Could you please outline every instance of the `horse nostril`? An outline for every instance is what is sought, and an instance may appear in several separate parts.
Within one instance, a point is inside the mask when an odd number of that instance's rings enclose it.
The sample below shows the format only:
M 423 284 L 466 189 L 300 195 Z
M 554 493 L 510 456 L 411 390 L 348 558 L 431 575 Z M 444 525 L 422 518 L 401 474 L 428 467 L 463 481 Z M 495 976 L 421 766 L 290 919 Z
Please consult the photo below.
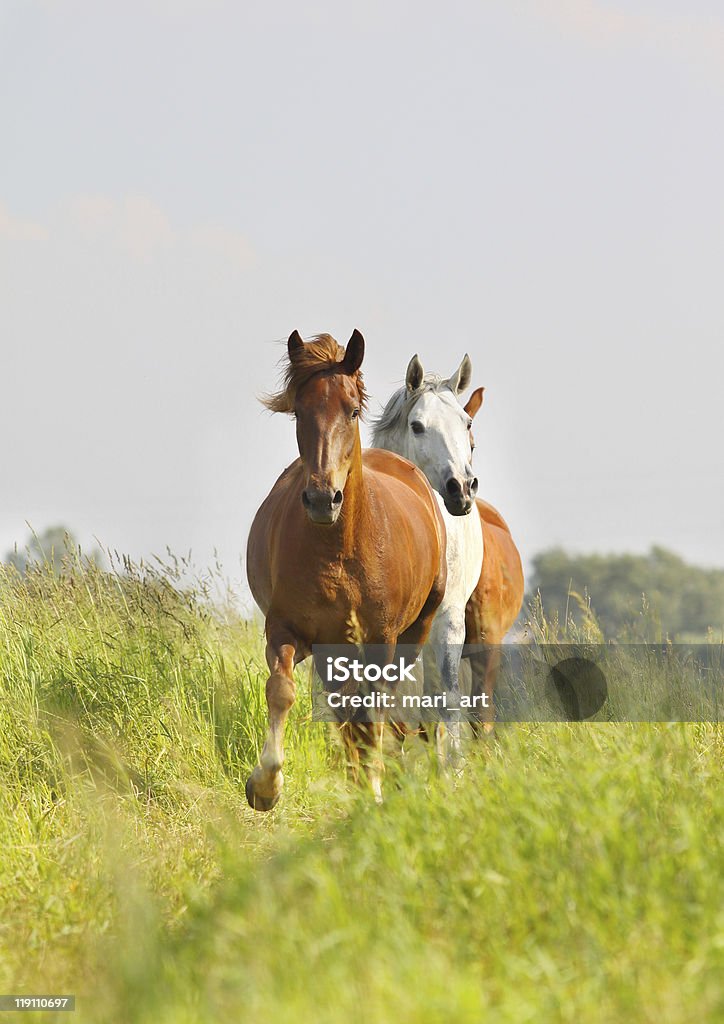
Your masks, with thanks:
M 337 490 L 334 495 L 332 501 L 333 506 L 337 506 L 342 504 L 343 499 L 343 495 L 341 491 Z
M 310 508 L 310 500 L 306 490 L 303 490 L 301 497 L 303 504 L 305 508 Z
M 454 478 L 450 478 L 446 484 L 446 489 L 450 495 L 454 497 L 459 496 L 462 492 L 462 488 L 459 482 Z
M 473 477 L 470 483 L 470 493 L 475 494 L 478 489 L 478 479 L 475 477 Z

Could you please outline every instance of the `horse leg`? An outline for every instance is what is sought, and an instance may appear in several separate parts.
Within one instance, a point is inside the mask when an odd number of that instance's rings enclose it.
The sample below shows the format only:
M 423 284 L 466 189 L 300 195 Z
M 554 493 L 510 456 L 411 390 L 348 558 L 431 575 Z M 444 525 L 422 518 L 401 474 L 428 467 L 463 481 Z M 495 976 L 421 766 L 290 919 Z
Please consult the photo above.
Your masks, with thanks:
M 382 803 L 382 779 L 384 772 L 384 763 L 382 757 L 382 740 L 384 726 L 382 722 L 373 722 L 365 723 L 348 721 L 340 723 L 338 727 L 345 747 L 349 776 L 354 784 L 360 783 L 360 766 L 362 766 L 377 803 Z
M 268 637 L 266 656 L 270 672 L 266 685 L 266 698 L 269 716 L 269 728 L 259 761 L 246 783 L 246 795 L 250 806 L 255 810 L 266 811 L 273 809 L 280 796 L 283 784 L 282 766 L 284 761 L 283 740 L 285 722 L 295 699 L 296 688 L 293 673 L 296 645 L 289 633 L 274 635 L 267 627 Z
M 350 727 L 350 741 L 356 745 L 356 764 L 361 761 L 376 802 L 382 804 L 382 781 L 384 773 L 384 764 L 382 748 L 384 735 L 384 712 L 374 707 L 370 712 L 370 721 L 356 723 Z M 383 644 L 366 644 L 364 648 L 365 664 L 378 666 L 381 670 L 395 660 L 395 643 L 388 642 Z M 373 687 L 370 692 L 376 692 Z
M 348 776 L 355 785 L 359 782 L 360 762 L 359 747 L 355 733 L 355 726 L 350 722 L 343 722 L 337 725 L 346 755 L 346 765 Z
M 430 639 L 434 657 L 434 665 L 442 687 L 446 694 L 447 718 L 436 723 L 435 734 L 437 755 L 441 766 L 459 764 L 462 756 L 462 747 L 460 733 L 460 718 L 461 696 L 459 682 L 459 672 L 465 633 L 464 609 L 450 606 L 439 611 L 433 624 Z M 428 655 L 425 662 L 427 679 L 428 670 L 433 668 L 432 657 Z
M 471 724 L 473 733 L 476 738 L 494 734 L 494 693 L 501 657 L 499 643 L 485 642 L 479 650 L 469 656 L 471 671 L 471 701 L 472 705 Z M 484 696 L 485 700 L 483 704 L 476 704 L 474 698 Z
M 384 762 L 382 752 L 382 746 L 384 731 L 384 723 L 380 721 L 372 721 L 358 725 L 358 746 L 362 753 L 362 761 L 367 779 L 372 790 L 375 802 L 379 804 L 383 803 L 382 790 L 382 781 L 384 774 Z

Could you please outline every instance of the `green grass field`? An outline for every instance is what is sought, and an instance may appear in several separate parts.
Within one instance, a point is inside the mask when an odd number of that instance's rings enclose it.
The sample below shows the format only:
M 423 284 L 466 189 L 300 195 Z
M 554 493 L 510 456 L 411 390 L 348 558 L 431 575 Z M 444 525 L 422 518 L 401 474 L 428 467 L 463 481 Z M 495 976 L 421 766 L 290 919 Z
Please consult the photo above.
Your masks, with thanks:
M 724 738 L 719 725 L 523 724 L 501 727 L 497 741 L 472 749 L 460 779 L 440 777 L 420 740 L 388 767 L 383 807 L 346 782 L 342 754 L 324 724 L 311 721 L 307 670 L 300 670 L 300 695 L 287 732 L 286 788 L 280 806 L 268 816 L 247 809 L 243 786 L 264 734 L 263 665 L 260 631 L 232 613 L 211 612 L 203 591 L 179 591 L 173 570 L 125 566 L 123 573 L 76 566 L 60 578 L 41 568 L 24 581 L 7 569 L 0 578 L 0 894 L 0 992 L 76 994 L 77 1011 L 56 1019 L 118 1024 L 208 1022 L 469 1022 L 706 1022 L 724 1020 L 724 803 L 721 792 Z M 22 1019 L 51 1021 L 54 1014 L 30 1014 Z

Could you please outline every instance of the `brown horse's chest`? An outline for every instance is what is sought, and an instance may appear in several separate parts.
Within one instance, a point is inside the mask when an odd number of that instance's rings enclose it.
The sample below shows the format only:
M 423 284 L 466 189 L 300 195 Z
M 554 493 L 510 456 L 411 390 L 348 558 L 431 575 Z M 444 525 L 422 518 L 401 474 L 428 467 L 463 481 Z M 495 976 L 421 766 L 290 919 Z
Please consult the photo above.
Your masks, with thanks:
M 365 575 L 356 563 L 338 560 L 330 563 L 318 572 L 312 588 L 320 602 L 328 607 L 332 615 L 336 609 L 339 614 L 347 617 L 351 610 L 359 608 L 362 601 L 362 594 L 369 595 L 369 589 Z
M 297 614 L 304 608 L 310 609 L 307 626 L 310 643 L 334 643 L 344 637 L 346 641 L 354 643 L 365 641 L 372 637 L 377 637 L 386 619 L 383 593 L 375 595 L 375 589 L 362 568 L 356 561 L 339 559 L 330 562 L 317 570 L 313 580 L 307 578 L 303 599 L 296 604 Z

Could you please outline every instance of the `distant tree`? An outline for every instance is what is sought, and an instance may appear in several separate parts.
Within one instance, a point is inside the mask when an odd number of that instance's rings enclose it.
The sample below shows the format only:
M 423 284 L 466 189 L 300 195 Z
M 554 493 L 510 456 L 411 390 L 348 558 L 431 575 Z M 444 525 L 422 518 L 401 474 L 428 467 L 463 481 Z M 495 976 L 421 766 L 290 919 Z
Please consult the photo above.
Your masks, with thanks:
M 42 533 L 31 532 L 24 546 L 20 548 L 16 545 L 14 549 L 6 554 L 4 561 L 8 564 L 14 565 L 20 574 L 24 575 L 30 565 L 44 563 L 51 566 L 56 574 L 60 573 L 65 556 L 78 552 L 78 543 L 72 531 L 62 525 L 55 525 L 45 529 Z M 98 564 L 103 564 L 103 556 L 101 551 L 96 548 L 83 557 Z
M 533 571 L 529 586 L 530 598 L 540 591 L 545 613 L 550 618 L 556 614 L 562 624 L 567 616 L 580 625 L 584 613 L 580 601 L 588 599 L 604 634 L 610 636 L 628 634 L 633 638 L 650 638 L 652 622 L 659 622 L 661 633 L 672 638 L 704 636 L 710 628 L 721 631 L 724 626 L 724 570 L 701 568 L 687 564 L 681 557 L 661 547 L 653 547 L 647 555 L 574 555 L 557 548 L 543 552 L 533 559 Z

